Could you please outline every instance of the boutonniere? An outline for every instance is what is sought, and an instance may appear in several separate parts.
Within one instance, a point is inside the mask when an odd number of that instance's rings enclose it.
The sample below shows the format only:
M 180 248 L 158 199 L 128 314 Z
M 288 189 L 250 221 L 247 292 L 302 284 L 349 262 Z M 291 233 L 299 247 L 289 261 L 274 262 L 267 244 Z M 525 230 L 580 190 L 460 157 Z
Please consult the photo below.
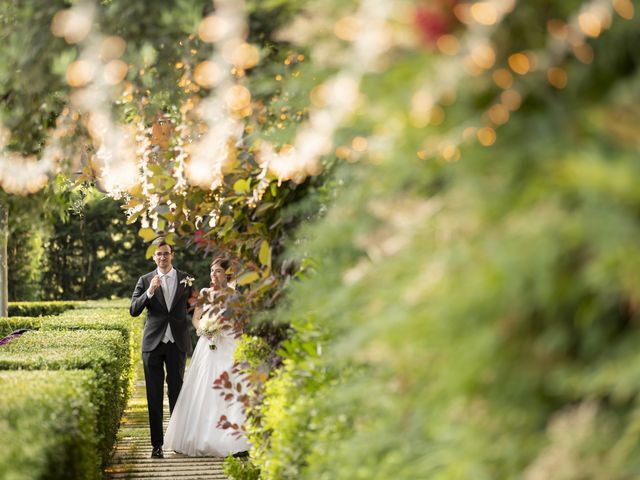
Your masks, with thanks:
M 180 283 L 184 285 L 186 287 L 190 287 L 192 286 L 195 279 L 193 278 L 195 277 L 187 276 L 185 278 L 180 281 Z

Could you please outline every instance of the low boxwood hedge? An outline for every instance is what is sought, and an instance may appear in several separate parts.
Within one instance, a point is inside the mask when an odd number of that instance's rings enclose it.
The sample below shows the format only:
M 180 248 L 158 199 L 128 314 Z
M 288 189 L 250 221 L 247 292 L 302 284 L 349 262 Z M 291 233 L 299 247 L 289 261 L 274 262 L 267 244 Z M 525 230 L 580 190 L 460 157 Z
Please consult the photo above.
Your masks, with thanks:
M 131 302 L 131 298 L 118 298 L 116 299 L 87 300 L 86 301 L 78 302 L 79 304 L 77 308 L 90 309 L 100 309 L 105 308 L 109 309 L 116 308 L 122 308 L 128 310 Z
M 0 317 L 0 338 L 2 338 L 17 330 L 22 329 L 36 330 L 40 329 L 44 320 L 49 317 L 23 317 L 19 316 L 17 317 Z
M 50 315 L 58 315 L 70 309 L 76 308 L 82 304 L 81 302 L 65 301 L 43 301 L 39 302 L 9 302 L 8 307 L 8 317 L 21 316 L 27 316 L 34 317 Z
M 79 309 L 70 310 L 57 317 L 48 317 L 42 323 L 41 330 L 59 330 L 63 329 L 76 330 L 114 330 L 120 332 L 128 348 L 129 357 L 132 364 L 137 362 L 140 358 L 141 352 L 141 341 L 143 324 L 139 320 L 130 316 L 128 309 L 99 307 L 101 308 Z M 126 390 L 123 394 L 127 400 L 133 386 L 133 378 L 134 372 L 133 368 L 128 368 L 124 373 L 121 384 Z
M 104 301 L 100 307 L 86 309 L 78 308 L 67 311 L 60 316 L 38 317 L 0 317 L 0 339 L 18 329 L 39 330 L 47 331 L 52 330 L 112 330 L 120 332 L 124 341 L 129 347 L 129 358 L 134 362 L 139 359 L 142 323 L 131 317 L 126 309 L 120 308 L 107 308 L 108 303 Z M 133 368 L 124 371 L 120 384 L 125 391 L 121 393 L 127 400 L 133 386 Z
M 96 441 L 96 409 L 91 398 L 91 393 L 95 388 L 95 374 L 90 370 L 52 371 L 22 371 L 0 371 L 0 478 L 7 480 L 28 480 L 65 478 L 89 480 L 101 478 L 100 463 Z
M 133 348 L 139 346 L 142 323 L 131 317 L 126 309 L 120 308 L 113 308 L 102 307 L 98 308 L 78 308 L 69 310 L 58 316 L 31 317 L 27 316 L 9 317 L 0 317 L 0 339 L 18 329 L 41 330 L 116 330 L 120 332 L 125 340 Z
M 48 317 L 42 324 L 42 328 L 48 330 L 70 329 L 95 330 L 116 330 L 120 332 L 129 344 L 137 341 L 140 336 L 135 334 L 140 332 L 142 327 L 141 322 L 131 317 L 129 313 L 128 309 L 118 308 L 81 308 L 70 310 L 57 317 Z
M 0 370 L 53 370 L 88 369 L 95 373 L 95 381 L 90 396 L 92 401 L 97 407 L 98 446 L 103 462 L 108 460 L 117 431 L 121 414 L 125 407 L 128 391 L 127 381 L 131 367 L 130 347 L 120 331 L 106 330 L 42 330 L 28 332 L 0 348 Z

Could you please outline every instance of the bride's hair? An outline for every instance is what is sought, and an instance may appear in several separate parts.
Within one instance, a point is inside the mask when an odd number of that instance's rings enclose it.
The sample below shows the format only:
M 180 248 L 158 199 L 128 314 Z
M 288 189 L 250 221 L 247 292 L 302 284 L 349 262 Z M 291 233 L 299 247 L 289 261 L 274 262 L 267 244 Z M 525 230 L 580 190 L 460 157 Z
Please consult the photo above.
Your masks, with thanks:
M 229 269 L 230 263 L 226 258 L 222 257 L 217 257 L 213 259 L 211 263 L 211 268 L 215 265 L 219 265 L 221 267 L 225 270 L 225 272 Z
M 232 274 L 228 273 L 229 268 L 231 264 L 229 260 L 224 257 L 215 257 L 211 263 L 211 267 L 214 267 L 215 265 L 219 266 L 224 269 L 226 278 L 228 283 L 228 287 L 229 287 L 235 290 L 236 286 L 236 281 L 232 278 Z

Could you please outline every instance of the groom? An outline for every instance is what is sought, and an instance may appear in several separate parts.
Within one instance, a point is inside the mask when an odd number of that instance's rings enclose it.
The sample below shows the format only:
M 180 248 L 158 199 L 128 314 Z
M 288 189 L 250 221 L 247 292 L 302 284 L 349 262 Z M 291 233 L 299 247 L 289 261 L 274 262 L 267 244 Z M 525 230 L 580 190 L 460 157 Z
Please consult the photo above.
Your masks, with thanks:
M 166 374 L 170 411 L 172 413 L 182 386 L 187 354 L 192 352 L 192 348 L 187 319 L 188 300 L 192 293 L 191 278 L 185 273 L 174 269 L 172 265 L 173 255 L 173 248 L 163 240 L 157 243 L 158 247 L 153 256 L 157 269 L 139 278 L 133 294 L 129 313 L 135 317 L 140 315 L 146 307 L 147 312 L 142 341 L 142 351 L 148 406 L 152 451 L 151 458 L 163 458 L 163 386 L 166 367 Z

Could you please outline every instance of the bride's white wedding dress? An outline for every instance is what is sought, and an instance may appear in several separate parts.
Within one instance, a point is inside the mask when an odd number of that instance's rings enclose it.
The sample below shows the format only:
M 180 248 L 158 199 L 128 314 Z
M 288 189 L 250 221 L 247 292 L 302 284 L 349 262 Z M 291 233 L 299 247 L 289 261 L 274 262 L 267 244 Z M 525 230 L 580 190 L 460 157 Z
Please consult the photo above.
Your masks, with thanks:
M 204 335 L 199 338 L 178 399 L 170 419 L 164 440 L 164 447 L 189 456 L 217 456 L 221 457 L 248 450 L 249 446 L 245 437 L 233 435 L 234 429 L 216 428 L 221 415 L 226 415 L 229 421 L 240 425 L 245 422 L 241 404 L 237 402 L 230 403 L 224 400 L 220 394 L 220 390 L 213 389 L 213 382 L 225 371 L 230 373 L 234 362 L 233 357 L 236 346 L 236 339 L 228 333 L 221 333 L 214 342 L 217 348 L 213 350 L 209 347 L 212 342 Z

